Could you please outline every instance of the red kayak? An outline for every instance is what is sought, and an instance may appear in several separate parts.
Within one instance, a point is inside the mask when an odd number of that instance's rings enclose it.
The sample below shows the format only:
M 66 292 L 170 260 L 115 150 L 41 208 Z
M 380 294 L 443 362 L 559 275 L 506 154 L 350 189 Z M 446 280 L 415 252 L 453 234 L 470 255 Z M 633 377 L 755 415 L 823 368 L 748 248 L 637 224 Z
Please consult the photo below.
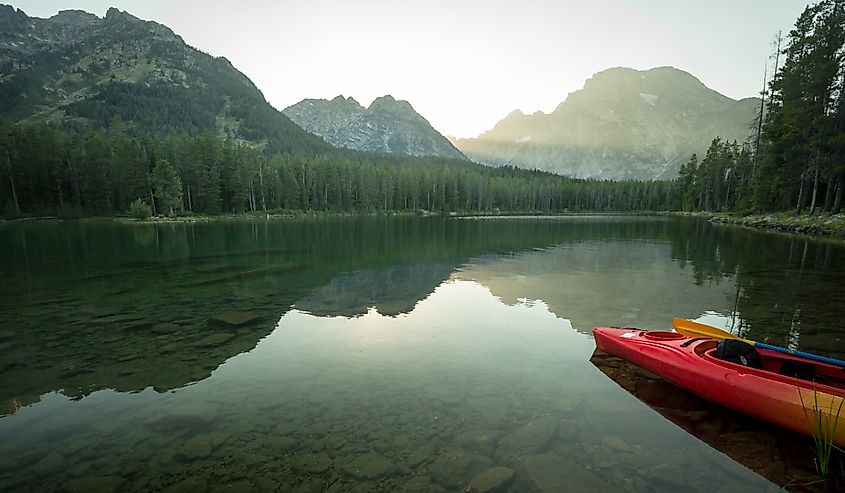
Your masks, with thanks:
M 716 358 L 716 341 L 708 338 L 690 338 L 674 332 L 597 327 L 593 330 L 597 348 L 651 371 L 677 386 L 728 408 L 803 434 L 815 436 L 819 421 L 826 435 L 833 435 L 833 442 L 841 447 L 845 446 L 845 369 L 835 365 L 806 359 L 796 356 L 757 348 L 763 367 L 758 369 Z M 801 379 L 781 373 L 798 365 L 804 370 Z

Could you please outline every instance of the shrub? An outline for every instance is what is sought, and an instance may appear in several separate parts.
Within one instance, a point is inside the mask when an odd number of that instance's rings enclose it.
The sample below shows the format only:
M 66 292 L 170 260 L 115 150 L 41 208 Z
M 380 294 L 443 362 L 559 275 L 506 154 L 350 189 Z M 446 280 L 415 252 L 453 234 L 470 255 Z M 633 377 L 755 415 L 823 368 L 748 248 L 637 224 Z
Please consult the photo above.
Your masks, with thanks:
M 148 219 L 152 215 L 152 211 L 149 205 L 142 199 L 139 198 L 130 204 L 129 212 L 130 217 L 140 220 Z

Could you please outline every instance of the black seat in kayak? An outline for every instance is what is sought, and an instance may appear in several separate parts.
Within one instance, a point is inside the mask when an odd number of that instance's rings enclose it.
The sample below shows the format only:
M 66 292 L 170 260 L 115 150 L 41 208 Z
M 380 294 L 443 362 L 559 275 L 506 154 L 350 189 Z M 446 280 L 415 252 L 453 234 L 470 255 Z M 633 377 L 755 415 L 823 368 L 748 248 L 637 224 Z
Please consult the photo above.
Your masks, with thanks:
M 734 339 L 725 339 L 718 342 L 715 353 L 716 357 L 722 360 L 731 362 L 753 368 L 762 369 L 762 361 L 760 356 L 756 349 L 750 344 Z

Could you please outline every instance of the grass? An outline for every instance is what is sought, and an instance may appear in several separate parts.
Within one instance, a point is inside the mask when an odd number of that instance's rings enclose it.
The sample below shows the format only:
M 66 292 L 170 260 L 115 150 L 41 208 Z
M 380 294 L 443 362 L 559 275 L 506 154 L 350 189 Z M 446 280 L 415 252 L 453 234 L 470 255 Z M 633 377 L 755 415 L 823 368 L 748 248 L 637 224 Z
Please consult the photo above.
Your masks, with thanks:
M 814 460 L 818 473 L 825 478 L 829 476 L 832 456 L 834 449 L 842 453 L 842 450 L 834 444 L 837 430 L 845 399 L 839 399 L 839 404 L 835 407 L 835 401 L 831 401 L 828 410 L 819 405 L 818 394 L 814 385 L 812 408 L 807 406 L 799 389 L 799 396 L 807 423 L 812 435 L 815 455 Z

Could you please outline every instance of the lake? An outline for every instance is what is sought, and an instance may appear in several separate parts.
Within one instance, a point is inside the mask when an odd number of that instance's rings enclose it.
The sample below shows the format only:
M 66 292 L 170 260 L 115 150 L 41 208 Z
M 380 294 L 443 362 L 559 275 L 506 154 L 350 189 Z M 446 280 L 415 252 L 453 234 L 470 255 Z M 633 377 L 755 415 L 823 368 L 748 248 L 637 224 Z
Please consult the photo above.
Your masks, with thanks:
M 691 218 L 628 216 L 579 216 L 556 218 L 331 217 L 182 224 L 123 224 L 111 222 L 0 223 L 0 491 L 462 491 L 469 485 L 479 491 L 778 491 L 778 479 L 712 447 L 628 392 L 591 361 L 595 347 L 590 330 L 598 324 L 668 330 L 672 316 L 701 320 L 757 340 L 838 357 L 845 357 L 845 329 L 843 325 L 845 249 L 840 243 L 719 226 Z M 725 432 L 746 433 L 740 418 L 728 417 Z

